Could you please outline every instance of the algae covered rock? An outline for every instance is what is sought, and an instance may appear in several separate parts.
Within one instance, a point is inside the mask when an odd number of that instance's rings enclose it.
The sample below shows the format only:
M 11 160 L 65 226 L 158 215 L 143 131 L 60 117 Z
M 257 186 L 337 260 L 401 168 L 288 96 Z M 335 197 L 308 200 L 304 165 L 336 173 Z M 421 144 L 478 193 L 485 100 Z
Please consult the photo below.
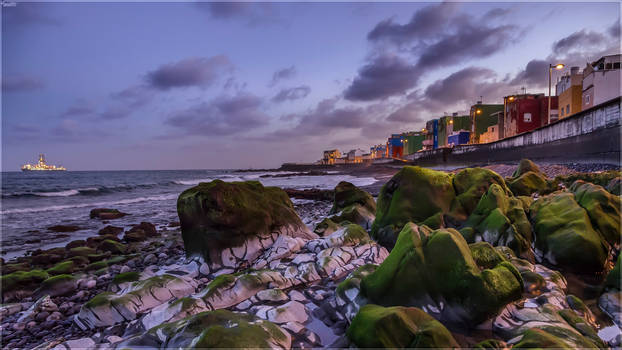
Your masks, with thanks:
M 78 286 L 76 278 L 71 275 L 65 274 L 54 276 L 47 279 L 41 283 L 39 288 L 35 292 L 35 297 L 40 297 L 44 295 L 48 295 L 52 297 L 66 295 L 73 292 L 77 290 Z
M 621 202 L 620 197 L 610 193 L 600 186 L 585 182 L 581 180 L 577 180 L 570 188 L 573 193 L 578 204 L 586 210 L 595 229 L 599 231 L 609 244 L 616 247 L 620 246 L 621 232 L 620 212 Z
M 325 218 L 320 222 L 318 223 L 314 229 L 314 233 L 318 234 L 320 236 L 327 236 L 338 230 L 340 226 L 329 218 Z
M 559 349 L 600 348 L 604 346 L 599 346 L 590 339 L 578 333 L 565 328 L 550 326 L 544 326 L 537 328 L 533 328 L 526 331 L 518 343 L 514 344 L 514 348 L 522 349 L 531 348 L 555 348 Z
M 622 177 L 618 176 L 610 180 L 606 187 L 606 190 L 615 195 L 620 196 L 621 194 L 621 189 Z
M 334 202 L 330 212 L 332 214 L 336 213 L 352 205 L 357 204 L 362 206 L 372 213 L 375 213 L 376 209 L 376 204 L 372 196 L 367 192 L 360 189 L 349 182 L 342 181 L 334 188 Z
M 541 172 L 538 166 L 532 161 L 528 159 L 521 159 L 517 168 L 513 174 L 512 177 L 518 177 L 523 174 L 529 172 L 533 172 L 541 174 Z
M 620 286 L 621 284 L 621 280 L 620 282 L 621 277 L 622 277 L 620 272 L 621 268 L 622 255 L 620 254 L 619 253 L 617 261 L 614 268 L 611 270 L 607 276 L 605 286 L 607 287 L 614 288 L 620 290 L 622 289 Z
M 606 243 L 594 229 L 586 211 L 576 202 L 573 193 L 559 192 L 540 198 L 534 202 L 530 209 L 530 215 L 536 237 L 535 244 L 537 251 L 550 263 L 576 272 L 587 273 L 601 272 L 604 268 L 608 255 Z
M 536 192 L 540 194 L 545 194 L 551 191 L 551 186 L 544 175 L 531 171 L 529 171 L 524 173 L 518 177 L 509 181 L 508 185 L 514 195 L 521 196 L 529 196 Z
M 475 261 L 467 243 L 459 232 L 453 229 L 441 229 L 434 231 L 408 222 L 400 233 L 394 249 L 376 271 L 363 279 L 361 285 L 361 291 L 371 302 L 386 306 L 399 305 L 420 307 L 440 320 L 471 325 L 479 323 L 494 315 L 509 302 L 519 299 L 523 288 L 523 281 L 517 269 L 507 261 L 494 261 L 501 256 L 492 259 L 486 258 L 488 264 L 498 263 L 490 269 L 481 270 Z
M 18 271 L 7 275 L 3 275 L 0 279 L 0 283 L 2 287 L 3 298 L 5 293 L 11 291 L 19 289 L 27 289 L 34 290 L 40 283 L 49 278 L 49 276 L 47 272 L 40 270 L 34 270 L 30 271 Z
M 347 330 L 347 337 L 360 348 L 459 348 L 458 344 L 449 331 L 438 321 L 420 309 L 411 307 L 385 307 L 369 304 L 362 307 Z
M 373 223 L 375 219 L 374 213 L 369 210 L 365 207 L 359 204 L 352 204 L 344 209 L 338 213 L 328 218 L 335 223 L 342 225 L 351 223 L 359 225 L 367 229 L 371 229 Z
M 90 218 L 97 218 L 102 220 L 106 220 L 117 219 L 125 216 L 129 214 L 121 212 L 120 211 L 116 209 L 104 208 L 95 208 L 97 209 L 92 209 L 90 212 Z
M 529 260 L 533 261 L 533 253 L 531 252 L 532 230 L 527 216 L 523 208 L 523 202 L 518 198 L 508 196 L 506 191 L 500 186 L 496 184 L 492 184 L 478 202 L 477 206 L 464 224 L 465 227 L 471 227 L 473 230 L 461 230 L 467 242 L 474 242 L 480 240 L 488 242 L 495 246 L 507 246 L 513 250 L 516 254 Z
M 283 190 L 275 187 L 265 187 L 257 181 L 237 182 L 227 183 L 220 180 L 215 180 L 208 183 L 202 183 L 181 193 L 177 202 L 177 209 L 180 220 L 185 249 L 188 255 L 201 254 L 207 261 L 218 260 L 212 254 L 218 255 L 222 249 L 242 246 L 249 238 L 276 233 L 287 233 L 291 235 L 314 236 L 306 227 L 296 213 L 288 196 Z
M 456 196 L 451 176 L 447 173 L 415 166 L 405 166 L 388 181 L 382 188 L 377 201 L 376 218 L 372 226 L 371 234 L 374 239 L 384 246 L 392 247 L 396 240 L 399 232 L 407 222 L 421 223 L 436 216 L 434 222 L 442 224 L 442 215 L 451 211 L 453 202 Z
M 226 310 L 213 310 L 199 313 L 175 322 L 162 324 L 149 330 L 145 333 L 120 343 L 117 347 L 122 348 L 144 347 L 157 348 L 259 348 L 286 349 L 291 348 L 291 337 L 288 332 L 271 322 L 259 319 L 251 315 L 243 313 L 236 313 Z
M 468 168 L 460 171 L 453 176 L 453 184 L 456 194 L 456 199 L 464 209 L 467 214 L 471 214 L 475 209 L 479 202 L 481 197 L 486 193 L 491 185 L 495 184 L 501 188 L 506 195 L 510 193 L 510 191 L 502 177 L 496 173 L 490 170 L 482 168 Z

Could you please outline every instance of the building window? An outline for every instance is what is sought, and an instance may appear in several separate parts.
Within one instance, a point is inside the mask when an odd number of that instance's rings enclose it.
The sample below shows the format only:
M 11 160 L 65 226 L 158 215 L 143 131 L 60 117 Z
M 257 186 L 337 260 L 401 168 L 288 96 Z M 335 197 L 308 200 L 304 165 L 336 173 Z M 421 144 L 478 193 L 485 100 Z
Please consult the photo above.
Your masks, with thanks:
M 530 123 L 532 120 L 532 118 L 531 113 L 524 113 L 523 118 L 524 118 L 524 122 Z
M 613 69 L 620 69 L 620 62 L 616 62 L 614 63 L 613 64 Z
M 566 107 L 566 115 L 568 115 L 570 110 L 570 108 L 569 103 Z
M 585 103 L 587 106 L 590 102 L 590 95 L 586 95 L 585 102 Z
M 562 107 L 561 112 L 561 116 L 564 116 L 564 110 Z

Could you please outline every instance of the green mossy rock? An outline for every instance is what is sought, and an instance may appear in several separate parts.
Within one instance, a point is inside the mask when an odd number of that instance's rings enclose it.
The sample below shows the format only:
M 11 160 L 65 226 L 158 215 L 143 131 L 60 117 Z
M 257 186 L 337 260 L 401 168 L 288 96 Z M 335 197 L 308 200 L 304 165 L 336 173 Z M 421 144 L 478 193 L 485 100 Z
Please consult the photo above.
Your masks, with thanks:
M 615 195 L 620 196 L 621 192 L 621 186 L 622 178 L 618 176 L 619 177 L 614 178 L 607 184 L 606 189 L 606 190 Z
M 443 214 L 450 213 L 456 195 L 454 189 L 451 175 L 446 173 L 416 166 L 405 166 L 388 181 L 382 188 L 378 197 L 377 204 L 376 217 L 371 229 L 371 237 L 388 248 L 393 246 L 402 227 L 409 222 L 422 223 L 433 216 L 438 215 L 434 222 L 440 222 Z
M 2 275 L 10 274 L 14 272 L 21 271 L 27 271 L 31 269 L 31 265 L 29 263 L 25 262 L 20 262 L 22 263 L 17 263 L 2 265 L 1 269 L 2 271 Z
M 238 246 L 251 236 L 261 234 L 269 234 L 284 226 L 289 226 L 306 231 L 306 227 L 296 213 L 286 192 L 276 187 L 264 187 L 259 181 L 235 182 L 227 183 L 220 180 L 215 180 L 208 183 L 202 183 L 181 193 L 177 202 L 177 209 L 180 220 L 183 240 L 187 255 L 201 254 L 206 260 L 210 259 L 210 250 Z
M 46 270 L 47 273 L 51 275 L 55 275 L 70 274 L 75 270 L 76 266 L 76 265 L 73 261 L 69 260 L 57 264 L 53 267 L 49 269 Z
M 325 237 L 323 236 L 328 236 L 339 229 L 341 227 L 340 226 L 329 218 L 324 218 L 321 222 L 317 224 L 314 230 L 314 233 L 318 234 L 320 236 Z
M 78 287 L 76 278 L 71 275 L 67 274 L 63 274 L 51 277 L 43 281 L 40 286 L 35 292 L 35 296 L 40 297 L 45 295 L 49 295 L 51 297 L 66 295 L 74 292 Z
M 368 275 L 372 273 L 377 269 L 378 265 L 370 264 L 365 264 L 352 271 L 348 277 L 343 281 L 339 283 L 336 289 L 336 294 L 342 297 L 342 299 L 345 299 L 345 292 L 350 289 L 360 289 L 360 283 L 363 278 Z
M 532 261 L 534 260 L 531 250 L 532 230 L 527 216 L 523 208 L 523 203 L 520 199 L 508 196 L 506 191 L 499 184 L 492 184 L 478 202 L 477 206 L 464 224 L 465 227 L 471 227 L 473 231 L 462 229 L 460 231 L 464 236 L 468 243 L 472 243 L 479 239 L 490 243 L 495 246 L 506 246 L 510 248 L 518 255 Z
M 18 271 L 7 275 L 3 275 L 0 279 L 0 283 L 2 288 L 3 293 L 14 290 L 21 289 L 30 288 L 34 287 L 38 285 L 45 280 L 49 278 L 49 276 L 47 272 L 40 270 L 34 270 L 30 271 Z
M 134 282 L 139 280 L 140 278 L 140 273 L 134 271 L 130 271 L 130 272 L 121 273 L 116 275 L 115 276 L 112 281 L 113 283 L 118 284 L 129 282 Z
M 503 260 L 491 269 L 481 270 L 474 259 L 467 243 L 459 232 L 453 229 L 440 229 L 432 232 L 426 227 L 408 223 L 400 233 L 394 249 L 376 271 L 363 279 L 360 290 L 371 302 L 386 306 L 395 305 L 425 307 L 430 304 L 439 306 L 438 318 L 444 321 L 459 323 L 471 326 L 475 325 L 494 315 L 509 302 L 520 299 L 523 288 L 523 282 L 518 270 L 509 262 Z M 483 259 L 481 254 L 479 258 L 491 264 L 494 259 Z
M 372 196 L 367 192 L 360 189 L 349 182 L 342 181 L 334 188 L 334 202 L 332 207 L 330 213 L 334 214 L 354 204 L 358 204 L 364 207 L 373 214 L 376 210 L 376 204 Z
M 468 168 L 460 171 L 453 176 L 453 184 L 456 194 L 456 200 L 465 211 L 467 215 L 471 214 L 475 209 L 479 202 L 481 197 L 488 191 L 490 185 L 495 184 L 502 188 L 507 195 L 510 191 L 502 177 L 496 173 L 490 170 L 482 168 Z
M 195 349 L 208 348 L 227 348 L 231 349 L 238 348 L 250 349 L 269 348 L 291 348 L 291 338 L 287 332 L 269 321 L 262 320 L 245 313 L 236 313 L 223 309 L 202 312 L 175 322 L 167 323 L 155 327 L 140 335 L 120 344 L 119 348 L 129 348 L 145 346 L 159 348 L 191 348 Z
M 577 203 L 586 210 L 595 229 L 600 232 L 607 242 L 613 246 L 619 246 L 621 239 L 621 229 L 620 212 L 621 202 L 620 197 L 610 193 L 600 186 L 585 182 L 581 180 L 577 180 L 569 189 L 574 193 Z
M 532 328 L 523 333 L 523 337 L 521 339 L 513 348 L 522 349 L 535 349 L 554 348 L 559 349 L 598 348 L 598 345 L 581 335 L 568 329 L 554 326 L 545 326 L 538 328 Z
M 582 173 L 575 173 L 567 175 L 559 176 L 555 178 L 556 181 L 562 183 L 567 187 L 571 186 L 576 180 L 582 180 L 600 186 L 607 187 L 610 182 L 614 179 L 621 176 L 622 172 L 618 170 L 611 170 L 607 171 L 600 172 Z
M 528 159 L 522 159 L 519 163 L 518 167 L 517 168 L 513 174 L 512 177 L 516 178 L 523 174 L 531 171 L 537 173 L 542 174 L 541 170 L 539 168 L 535 163 Z
M 487 242 L 476 242 L 478 243 L 469 244 L 469 248 L 471 252 L 473 259 L 480 269 L 491 269 L 495 267 L 504 261 L 507 261 L 492 245 Z
M 594 273 L 603 271 L 608 255 L 607 244 L 593 228 L 587 213 L 576 201 L 573 193 L 563 192 L 559 192 L 537 199 L 530 208 L 530 214 L 536 238 L 535 243 L 537 249 L 542 252 L 542 256 L 552 264 L 580 273 Z
M 614 288 L 620 290 L 622 289 L 620 285 L 621 285 L 621 281 L 620 280 L 622 277 L 620 272 L 621 268 L 621 266 L 622 254 L 618 254 L 618 258 L 614 268 L 611 270 L 607 276 L 605 284 L 606 287 Z
M 473 349 L 482 350 L 504 350 L 509 348 L 506 342 L 503 341 L 498 339 L 488 339 L 478 343 L 473 346 Z
M 97 261 L 99 262 L 95 262 L 88 265 L 83 269 L 86 271 L 99 270 L 105 268 L 107 268 L 108 264 L 106 261 Z
M 397 306 L 393 307 L 385 307 L 369 304 L 362 307 L 354 318 L 347 332 L 348 338 L 360 348 L 459 348 L 459 345 L 445 326 L 419 308 Z
M 353 204 L 344 209 L 336 215 L 330 216 L 329 219 L 335 223 L 341 226 L 346 225 L 351 223 L 359 225 L 366 229 L 370 229 L 373 222 L 375 218 L 374 214 L 365 207 L 359 204 Z
M 93 248 L 87 247 L 82 246 L 84 247 L 78 247 L 69 249 L 68 252 L 68 256 L 70 257 L 79 256 L 83 256 L 87 257 L 90 255 L 95 255 L 97 251 Z
M 110 252 L 113 254 L 123 254 L 125 253 L 127 249 L 126 245 L 123 244 L 112 240 L 104 240 L 98 247 L 99 251 Z
M 552 191 L 551 186 L 543 174 L 529 171 L 522 174 L 518 177 L 511 180 L 508 185 L 514 195 L 519 196 L 530 196 L 534 193 L 544 194 L 548 193 Z

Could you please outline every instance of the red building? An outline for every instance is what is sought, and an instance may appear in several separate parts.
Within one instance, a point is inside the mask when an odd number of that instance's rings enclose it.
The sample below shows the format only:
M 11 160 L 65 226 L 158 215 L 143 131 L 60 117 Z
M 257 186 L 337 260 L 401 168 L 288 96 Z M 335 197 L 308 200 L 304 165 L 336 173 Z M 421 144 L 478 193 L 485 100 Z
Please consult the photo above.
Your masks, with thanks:
M 513 95 L 504 97 L 503 133 L 504 137 L 510 137 L 522 133 L 527 132 L 548 124 L 547 116 L 548 110 L 548 97 L 543 94 L 523 94 L 521 95 Z M 557 96 L 551 96 L 551 122 L 558 120 L 558 101 Z

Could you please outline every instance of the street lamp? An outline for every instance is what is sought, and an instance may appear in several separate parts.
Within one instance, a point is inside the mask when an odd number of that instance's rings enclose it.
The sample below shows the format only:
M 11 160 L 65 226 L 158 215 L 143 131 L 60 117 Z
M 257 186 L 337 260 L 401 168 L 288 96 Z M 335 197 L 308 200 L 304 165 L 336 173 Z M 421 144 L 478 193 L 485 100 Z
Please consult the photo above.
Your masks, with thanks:
M 549 84 L 548 103 L 547 124 L 550 124 L 551 101 L 551 81 L 552 71 L 554 67 L 556 70 L 560 70 L 564 68 L 565 66 L 564 64 L 560 63 L 554 65 L 550 64 L 549 65 Z

